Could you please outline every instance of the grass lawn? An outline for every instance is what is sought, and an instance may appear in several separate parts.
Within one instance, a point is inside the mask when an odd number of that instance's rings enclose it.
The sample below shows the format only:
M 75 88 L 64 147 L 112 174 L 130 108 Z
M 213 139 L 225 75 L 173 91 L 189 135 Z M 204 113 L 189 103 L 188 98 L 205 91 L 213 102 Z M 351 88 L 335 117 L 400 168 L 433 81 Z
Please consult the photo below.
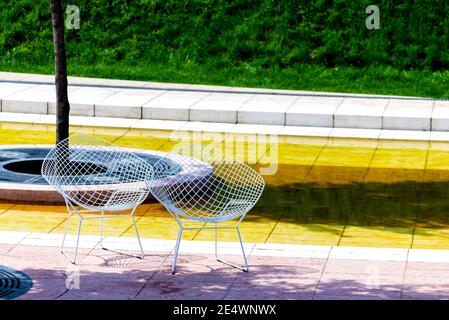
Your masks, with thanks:
M 264 0 L 258 1 L 236 0 L 219 1 L 175 0 L 144 0 L 136 1 L 114 0 L 79 1 L 80 27 L 66 29 L 66 44 L 70 75 L 167 82 L 213 84 L 230 86 L 415 96 L 449 99 L 449 4 L 445 1 L 416 0 L 397 3 L 387 0 L 379 0 L 377 4 L 381 10 L 381 29 L 368 30 L 366 26 L 366 8 L 373 3 L 369 0 L 353 1 L 311 1 L 296 0 L 282 1 Z M 22 0 L 18 1 L 3 1 L 0 12 L 0 70 L 53 74 L 53 49 L 51 19 L 48 0 Z

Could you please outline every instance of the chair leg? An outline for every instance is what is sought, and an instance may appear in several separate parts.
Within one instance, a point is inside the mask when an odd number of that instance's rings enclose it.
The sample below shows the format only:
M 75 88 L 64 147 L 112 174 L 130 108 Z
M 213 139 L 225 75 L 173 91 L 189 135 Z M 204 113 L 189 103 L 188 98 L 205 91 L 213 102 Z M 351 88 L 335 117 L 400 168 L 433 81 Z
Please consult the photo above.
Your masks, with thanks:
M 219 260 L 218 253 L 218 244 L 217 246 L 218 240 L 218 232 L 217 223 L 215 223 L 214 233 L 215 235 L 214 240 L 215 238 L 215 257 L 217 260 L 217 261 Z
M 77 259 L 79 243 L 81 230 L 82 224 L 83 219 L 81 217 L 79 223 L 78 227 L 77 238 L 76 243 L 74 256 L 73 261 L 64 251 L 64 244 L 66 236 L 66 235 L 68 232 L 68 222 L 66 226 L 66 231 L 63 237 L 63 239 L 61 247 L 61 252 L 65 257 L 69 259 L 72 264 L 76 264 L 76 259 Z
M 136 222 L 134 216 L 135 215 L 131 215 L 131 219 L 132 219 L 136 235 L 140 249 L 141 253 L 141 256 L 137 258 L 144 259 L 144 253 L 140 238 L 136 224 Z
M 104 221 L 104 211 L 101 212 L 100 225 L 100 247 L 101 249 L 105 249 L 103 245 L 103 241 L 104 237 L 103 238 Z
M 69 226 L 71 217 L 72 217 L 73 213 L 69 213 L 67 220 L 65 229 L 65 233 L 64 233 L 60 249 L 61 253 L 63 253 L 64 249 L 64 245 L 67 233 L 68 233 Z
M 110 249 L 103 246 L 103 211 L 102 213 L 100 229 L 100 245 L 103 250 L 106 250 L 112 252 L 137 258 L 142 259 L 144 258 L 144 253 L 141 241 L 134 216 L 134 213 L 137 207 L 134 207 L 132 211 L 129 215 L 132 219 L 133 225 L 137 238 L 141 254 L 140 255 L 136 255 L 117 250 Z M 121 217 L 116 217 L 119 218 Z
M 244 260 L 244 268 L 242 270 L 246 272 L 250 271 L 249 270 L 247 259 L 244 248 L 243 243 L 239 229 L 238 225 L 236 228 L 236 229 L 239 239 L 241 247 L 242 253 Z
M 144 258 L 144 253 L 141 241 L 134 216 L 134 213 L 137 207 L 136 206 L 130 214 L 136 234 L 141 254 L 140 256 L 131 254 L 124 253 L 119 251 L 107 249 L 103 245 L 104 235 L 103 237 L 104 221 L 104 211 L 101 212 L 100 223 L 100 245 L 101 249 L 131 256 L 142 259 Z M 64 251 L 64 246 L 67 234 L 68 234 L 70 220 L 74 212 L 69 214 L 66 224 L 65 232 L 63 237 L 60 250 L 62 254 L 68 258 L 72 262 L 70 263 L 76 264 L 77 257 L 81 231 L 82 223 L 84 219 L 80 215 L 80 221 L 78 226 L 78 230 L 75 250 L 74 259 L 72 260 Z
M 176 263 L 178 255 L 180 243 L 182 237 L 183 227 L 180 225 L 179 224 L 178 230 L 178 234 L 176 242 L 175 249 L 173 257 L 172 272 L 172 274 L 175 274 L 176 270 Z
M 217 250 L 218 244 L 217 246 L 218 235 L 217 237 L 218 229 L 217 224 L 215 224 L 215 256 L 217 260 L 218 261 L 225 264 L 230 266 L 241 270 L 248 273 L 249 269 L 247 259 L 244 248 L 243 243 L 240 232 L 238 227 L 239 226 L 235 227 L 237 232 L 241 248 L 244 261 L 244 265 L 242 266 L 237 265 L 224 260 L 218 257 L 218 248 Z
M 61 252 L 65 257 L 69 259 L 72 264 L 76 264 L 76 259 L 77 259 L 79 243 L 81 230 L 82 224 L 83 219 L 81 217 L 80 219 L 78 227 L 77 237 L 75 251 L 73 261 L 64 251 L 64 245 L 67 233 L 68 233 L 69 224 L 70 218 L 73 214 L 73 213 L 69 215 L 66 225 L 66 229 L 64 234 L 60 250 L 61 250 Z
M 73 264 L 76 264 L 76 260 L 78 252 L 78 248 L 79 244 L 80 236 L 81 231 L 82 223 L 83 220 L 81 218 L 79 224 L 78 228 L 77 243 L 76 241 L 75 255 L 74 257 Z

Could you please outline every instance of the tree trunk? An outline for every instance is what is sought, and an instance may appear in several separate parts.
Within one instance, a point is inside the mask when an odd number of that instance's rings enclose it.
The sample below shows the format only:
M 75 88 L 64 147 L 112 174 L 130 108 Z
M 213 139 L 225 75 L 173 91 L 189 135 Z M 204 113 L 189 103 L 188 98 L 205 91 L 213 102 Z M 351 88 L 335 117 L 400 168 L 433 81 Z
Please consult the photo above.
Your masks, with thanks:
M 67 68 L 64 35 L 64 19 L 62 7 L 62 0 L 51 0 L 51 9 L 53 34 L 55 65 L 55 75 L 56 97 L 56 144 L 69 137 L 69 117 L 70 107 L 68 99 L 67 84 L 68 86 L 67 77 Z

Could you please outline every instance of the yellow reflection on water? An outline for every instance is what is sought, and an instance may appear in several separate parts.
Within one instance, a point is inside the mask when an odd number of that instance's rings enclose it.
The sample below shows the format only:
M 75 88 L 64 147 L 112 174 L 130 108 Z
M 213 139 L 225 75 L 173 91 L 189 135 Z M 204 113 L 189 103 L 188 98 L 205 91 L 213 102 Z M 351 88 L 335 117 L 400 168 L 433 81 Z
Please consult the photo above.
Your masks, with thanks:
M 449 248 L 449 143 L 444 142 L 400 141 L 302 137 L 279 137 L 275 140 L 261 140 L 258 136 L 217 133 L 183 133 L 166 130 L 152 130 L 119 128 L 73 127 L 72 132 L 93 134 L 124 147 L 164 151 L 168 152 L 182 143 L 218 144 L 226 157 L 244 161 L 263 173 L 267 186 L 259 202 L 242 225 L 248 239 L 257 242 L 306 244 L 419 248 Z M 1 230 L 21 230 L 45 232 L 62 232 L 66 217 L 64 207 L 34 206 L 28 207 L 20 205 L 11 208 L 5 205 L 5 211 L 0 214 Z M 55 126 L 0 123 L 0 144 L 53 144 L 55 139 Z M 177 237 L 174 223 L 162 207 L 156 206 L 139 216 L 138 223 L 144 237 L 170 239 Z M 111 234 L 118 236 L 134 236 L 128 221 L 111 223 Z M 205 231 L 198 233 L 192 232 L 185 235 L 187 239 L 211 240 L 211 234 Z M 231 241 L 231 234 L 222 233 L 223 241 Z M 97 227 L 93 225 L 84 232 L 97 233 Z

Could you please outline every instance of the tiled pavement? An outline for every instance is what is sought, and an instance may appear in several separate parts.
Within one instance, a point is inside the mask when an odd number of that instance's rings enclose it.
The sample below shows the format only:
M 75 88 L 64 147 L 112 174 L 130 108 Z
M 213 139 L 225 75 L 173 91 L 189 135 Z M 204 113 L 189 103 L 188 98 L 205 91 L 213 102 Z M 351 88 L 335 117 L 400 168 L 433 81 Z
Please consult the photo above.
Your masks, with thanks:
M 338 250 L 334 248 L 313 246 L 293 247 L 260 247 L 248 245 L 250 272 L 246 273 L 218 262 L 211 253 L 213 247 L 211 242 L 199 247 L 197 243 L 183 243 L 179 259 L 177 274 L 171 275 L 171 243 L 143 240 L 147 255 L 143 260 L 116 253 L 99 249 L 92 240 L 82 244 L 80 263 L 75 267 L 60 253 L 57 245 L 60 239 L 50 239 L 44 235 L 35 235 L 34 245 L 14 244 L 18 239 L 0 245 L 0 264 L 26 272 L 33 280 L 33 285 L 29 292 L 17 299 L 218 299 L 255 299 L 259 300 L 280 299 L 449 299 L 448 286 L 449 260 L 442 262 L 432 262 L 432 257 L 438 257 L 437 253 L 426 250 L 414 250 L 376 249 L 351 248 Z M 223 257 L 230 261 L 241 261 L 241 256 L 237 255 L 237 246 L 232 246 Z M 133 248 L 131 242 L 127 241 L 124 246 L 115 247 L 113 242 L 109 243 L 115 249 Z M 444 251 L 445 258 L 449 257 L 448 253 Z
M 69 78 L 69 99 L 71 103 L 71 115 L 89 117 L 108 117 L 132 119 L 136 123 L 139 119 L 190 122 L 211 122 L 243 125 L 247 124 L 280 126 L 282 130 L 288 131 L 298 126 L 336 129 L 336 134 L 344 129 L 372 129 L 379 131 L 403 130 L 449 132 L 449 102 L 445 100 L 438 100 L 408 97 L 395 97 L 333 93 L 322 93 L 286 90 L 277 90 L 160 83 L 82 78 Z M 0 91 L 1 113 L 22 113 L 42 115 L 55 114 L 55 93 L 52 76 L 0 72 Z M 370 131 L 361 130 L 366 134 Z

